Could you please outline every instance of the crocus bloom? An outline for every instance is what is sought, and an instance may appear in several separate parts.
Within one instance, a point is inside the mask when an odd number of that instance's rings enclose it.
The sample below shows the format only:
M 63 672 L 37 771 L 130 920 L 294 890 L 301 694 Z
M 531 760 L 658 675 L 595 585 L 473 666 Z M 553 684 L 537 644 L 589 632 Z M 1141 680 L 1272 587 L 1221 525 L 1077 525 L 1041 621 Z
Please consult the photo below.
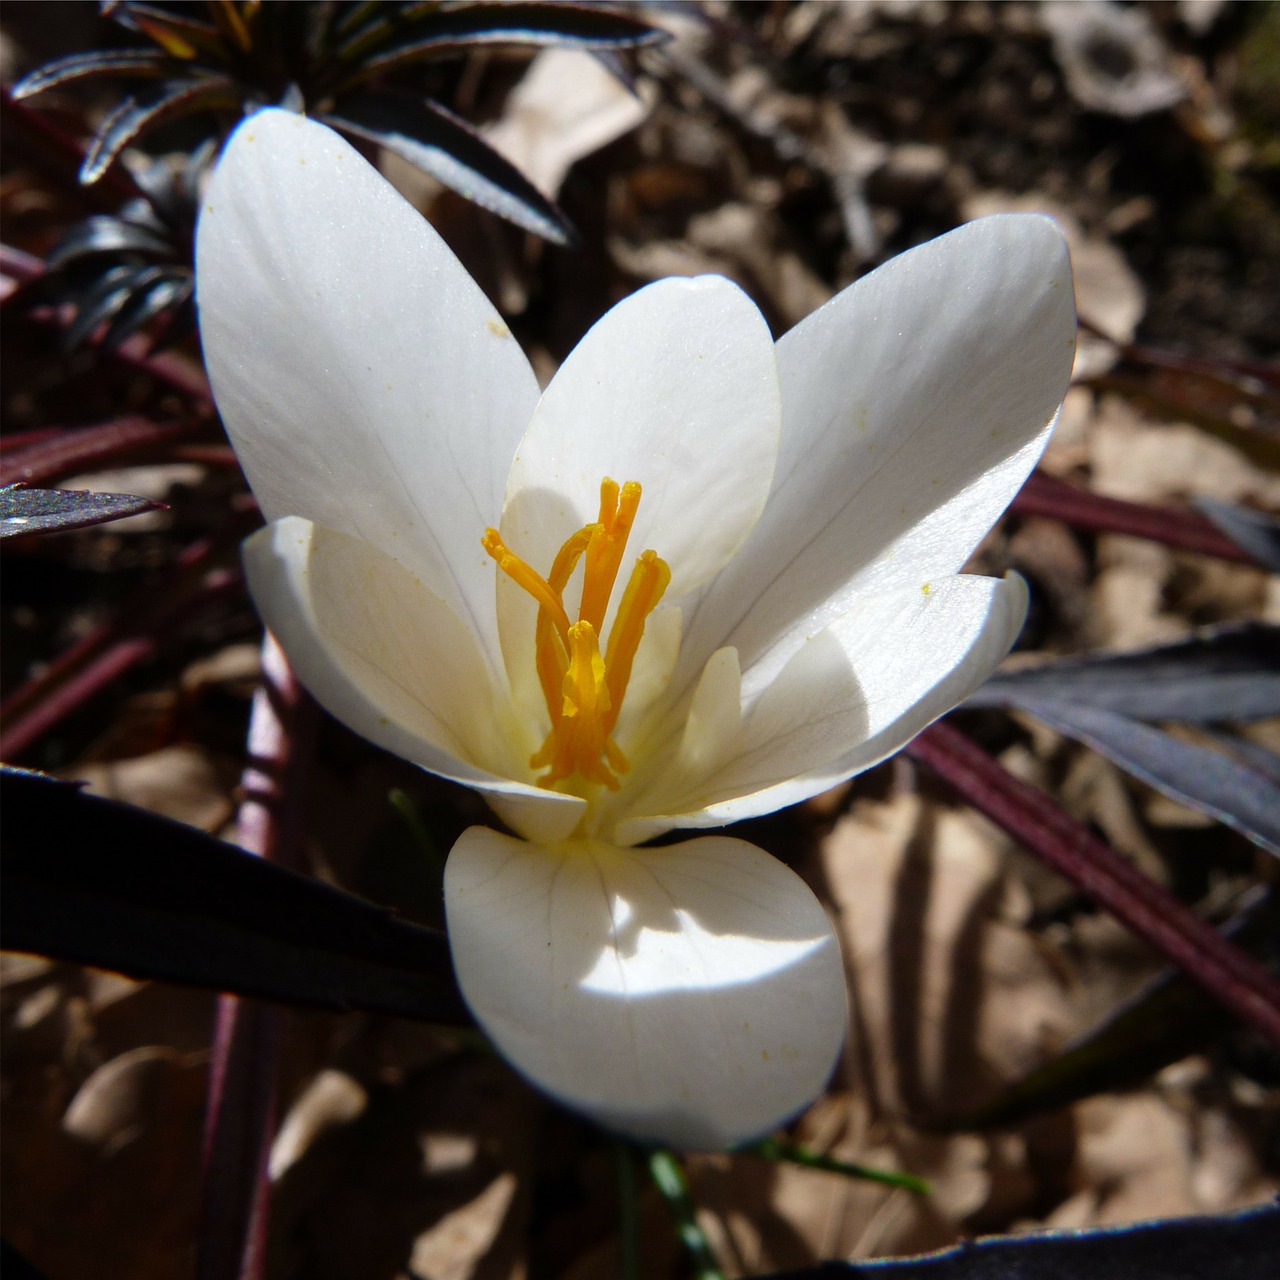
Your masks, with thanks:
M 543 392 L 500 316 L 430 226 L 336 134 L 299 116 L 268 110 L 244 122 L 230 141 L 207 194 L 198 236 L 198 289 L 205 356 L 220 411 L 269 525 L 245 545 L 252 596 L 306 685 L 337 718 L 386 749 L 482 792 L 513 834 L 475 826 L 451 850 L 443 888 L 458 982 L 475 1016 L 503 1054 L 544 1089 L 613 1129 L 698 1148 L 728 1145 L 771 1130 L 821 1090 L 841 1045 L 846 1009 L 838 944 L 819 902 L 795 874 L 756 846 L 719 834 L 651 848 L 641 843 L 675 828 L 713 828 L 808 798 L 886 757 L 980 684 L 1010 647 L 1025 614 L 1023 582 L 957 574 L 1040 455 L 1066 388 L 1074 342 L 1073 292 L 1065 246 L 1052 222 L 1031 216 L 989 217 L 906 254 L 846 290 L 775 344 L 757 308 L 722 277 L 660 280 L 620 302 L 589 331 Z

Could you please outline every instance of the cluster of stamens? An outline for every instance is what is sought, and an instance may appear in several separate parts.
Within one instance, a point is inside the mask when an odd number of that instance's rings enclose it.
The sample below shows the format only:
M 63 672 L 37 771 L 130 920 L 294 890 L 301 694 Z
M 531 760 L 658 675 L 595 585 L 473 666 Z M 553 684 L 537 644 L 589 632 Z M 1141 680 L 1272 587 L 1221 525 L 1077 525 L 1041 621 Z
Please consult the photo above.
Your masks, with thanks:
M 628 760 L 612 738 L 647 619 L 662 597 L 670 579 L 669 566 L 650 549 L 639 556 L 615 613 L 604 654 L 600 647 L 600 635 L 641 496 L 641 486 L 633 481 L 620 486 L 608 477 L 602 481 L 599 519 L 576 531 L 561 547 L 546 578 L 507 548 L 496 528 L 487 529 L 481 543 L 500 568 L 539 604 L 534 638 L 536 668 L 551 723 L 550 733 L 529 762 L 534 769 L 548 768 L 537 784 L 548 789 L 574 774 L 615 791 L 619 786 L 618 774 L 628 771 Z M 562 595 L 580 560 L 584 563 L 578 621 L 570 621 Z

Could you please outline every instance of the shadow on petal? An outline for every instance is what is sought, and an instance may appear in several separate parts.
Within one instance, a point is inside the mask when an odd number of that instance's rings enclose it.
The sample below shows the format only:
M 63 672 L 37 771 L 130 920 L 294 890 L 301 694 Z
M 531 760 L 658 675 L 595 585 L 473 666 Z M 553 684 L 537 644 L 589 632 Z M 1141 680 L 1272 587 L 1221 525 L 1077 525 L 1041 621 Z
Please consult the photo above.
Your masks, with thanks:
M 797 875 L 755 846 L 722 835 L 657 849 L 626 850 L 586 840 L 544 849 L 482 828 L 472 828 L 457 843 L 447 865 L 445 891 L 451 943 L 460 983 L 474 1014 L 505 1056 L 544 1090 L 609 1127 L 640 1138 L 697 1148 L 719 1148 L 766 1133 L 803 1107 L 824 1086 L 844 1037 L 845 997 L 838 943 L 821 905 Z

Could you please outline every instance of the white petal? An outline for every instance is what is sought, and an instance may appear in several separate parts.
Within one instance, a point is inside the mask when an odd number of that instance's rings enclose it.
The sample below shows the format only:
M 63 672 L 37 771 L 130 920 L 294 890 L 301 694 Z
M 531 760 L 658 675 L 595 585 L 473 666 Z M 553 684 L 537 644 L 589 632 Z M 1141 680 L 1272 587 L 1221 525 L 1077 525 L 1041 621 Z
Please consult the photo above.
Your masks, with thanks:
M 1000 580 L 962 574 L 923 586 L 897 589 L 861 602 L 796 652 L 748 713 L 742 753 L 702 778 L 676 770 L 629 806 L 634 817 L 619 826 L 615 837 L 625 843 L 646 839 L 672 827 L 716 826 L 772 811 L 820 792 L 886 758 L 976 689 L 1007 653 L 1022 626 L 1027 604 L 1026 584 L 1015 574 Z
M 234 132 L 209 187 L 198 229 L 197 278 L 203 348 L 218 407 L 258 501 L 269 519 L 293 514 L 362 538 L 394 556 L 447 602 L 480 636 L 497 669 L 500 660 L 488 559 L 479 544 L 485 527 L 497 521 L 511 457 L 539 395 L 531 369 L 498 314 L 434 230 L 336 133 L 301 116 L 270 109 L 248 119 Z
M 739 649 L 745 671 L 774 647 L 764 672 L 772 676 L 801 643 L 867 593 L 956 573 L 1016 492 L 1044 447 L 1067 386 L 1074 348 L 1075 322 L 1070 266 L 1062 234 L 1050 220 L 1033 215 L 1001 215 L 975 222 L 896 258 L 847 289 L 788 333 L 777 345 L 784 404 L 782 445 L 769 505 L 741 553 L 686 618 L 686 643 L 676 687 L 687 685 L 710 652 L 728 642 Z
M 661 280 L 627 297 L 602 318 L 574 349 L 543 395 L 511 469 L 501 532 L 511 548 L 544 572 L 566 536 L 597 516 L 601 478 L 640 482 L 644 491 L 629 547 L 629 558 L 651 548 L 672 567 L 671 600 L 715 574 L 738 549 L 760 515 L 768 494 L 777 454 L 781 412 L 772 339 L 759 310 L 741 290 L 721 277 Z
M 843 974 L 836 937 L 820 904 L 798 876 L 758 848 L 732 838 L 710 837 L 663 848 L 626 851 L 592 841 L 540 848 L 483 828 L 471 828 L 458 840 L 445 867 L 445 902 L 454 963 L 466 1002 L 503 1055 L 547 1092 L 606 1126 L 639 1138 L 696 1148 L 719 1148 L 767 1133 L 799 1110 L 822 1089 L 841 1045 L 845 1020 Z
M 329 712 L 362 736 L 428 770 L 506 800 L 520 830 L 535 838 L 561 838 L 576 827 L 584 802 L 535 788 L 527 766 L 528 728 L 510 721 L 510 706 L 496 692 L 474 636 L 450 608 L 396 562 L 362 540 L 291 517 L 274 523 L 245 542 L 244 559 L 250 590 L 267 626 L 276 636 L 303 684 Z

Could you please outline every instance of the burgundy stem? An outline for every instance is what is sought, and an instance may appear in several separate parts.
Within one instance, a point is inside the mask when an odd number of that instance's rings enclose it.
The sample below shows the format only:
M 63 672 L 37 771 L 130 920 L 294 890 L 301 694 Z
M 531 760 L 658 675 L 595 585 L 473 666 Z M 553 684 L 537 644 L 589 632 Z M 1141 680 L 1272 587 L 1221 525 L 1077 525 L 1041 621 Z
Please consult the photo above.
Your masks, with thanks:
M 0 755 L 8 761 L 20 761 L 40 739 L 91 699 L 131 669 L 151 659 L 217 603 L 236 597 L 242 590 L 242 576 L 237 568 L 214 569 L 194 592 L 185 593 L 121 633 L 114 624 L 95 630 L 9 699 L 20 707 L 16 715 L 6 716 Z M 32 686 L 39 686 L 42 697 L 32 700 Z
M 118 465 L 161 449 L 201 425 L 195 421 L 160 423 L 139 415 L 127 415 L 90 426 L 50 431 L 46 437 L 19 447 L 7 438 L 5 455 L 0 462 L 0 484 L 48 485 L 80 473 Z
M 1079 528 L 1146 538 L 1178 549 L 1251 565 L 1257 562 L 1198 512 L 1150 506 L 1097 495 L 1039 471 L 1032 474 L 1011 505 L 1010 510 L 1018 514 L 1054 518 Z
M 265 1267 L 270 1191 L 267 1162 L 275 1124 L 277 1077 L 284 1014 L 280 1007 L 222 994 L 216 1011 L 202 1161 L 203 1180 L 202 1225 L 197 1258 L 197 1280 L 261 1280 Z M 262 646 L 263 681 L 255 695 L 248 737 L 248 759 L 241 783 L 243 795 L 239 816 L 240 844 L 250 853 L 291 866 L 299 865 L 304 798 L 317 718 L 315 706 L 298 684 L 275 640 L 268 632 Z
M 215 569 L 219 559 L 261 520 L 255 503 L 248 496 L 234 504 L 232 514 L 212 533 L 183 549 L 165 581 L 136 593 L 111 619 L 93 629 L 0 703 L 0 718 L 4 723 L 2 751 L 6 759 L 17 761 L 49 730 L 128 669 L 158 653 L 204 610 L 239 591 L 239 571 Z
M 114 347 L 104 358 L 151 377 L 190 400 L 196 409 L 211 410 L 213 403 L 208 380 L 200 364 L 174 351 L 152 352 L 151 340 L 142 334 L 135 333 Z M 19 286 L 29 285 L 45 273 L 44 261 L 9 246 L 0 246 L 0 275 L 17 282 Z M 64 328 L 72 318 L 71 309 L 39 305 L 25 313 L 35 324 Z
M 1014 776 L 954 727 L 939 721 L 923 732 L 904 750 L 950 784 L 966 800 L 1203 986 L 1213 996 L 1273 1042 L 1280 1045 L 1280 981 L 1161 886 L 1153 882 L 1040 791 Z

